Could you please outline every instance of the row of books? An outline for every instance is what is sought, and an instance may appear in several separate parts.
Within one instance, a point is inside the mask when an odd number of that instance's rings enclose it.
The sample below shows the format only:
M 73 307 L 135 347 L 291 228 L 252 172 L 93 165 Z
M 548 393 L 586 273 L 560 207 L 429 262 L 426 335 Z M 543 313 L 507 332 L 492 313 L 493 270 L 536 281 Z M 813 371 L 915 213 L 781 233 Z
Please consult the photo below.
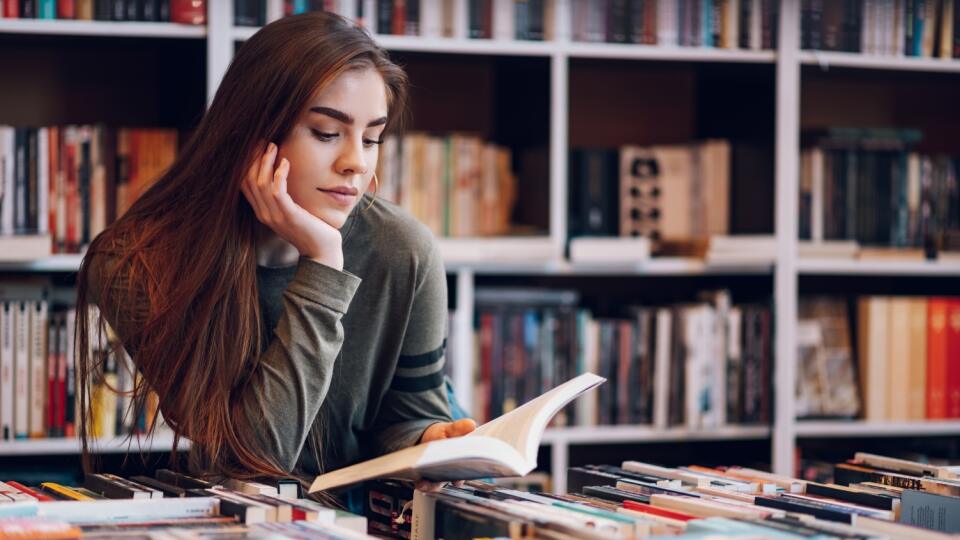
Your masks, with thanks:
M 413 539 L 499 537 L 621 539 L 651 538 L 902 538 L 938 540 L 952 538 L 951 533 L 960 532 L 960 481 L 953 469 L 858 452 L 852 460 L 837 464 L 837 483 L 810 482 L 741 466 L 709 467 L 694 465 L 672 468 L 631 460 L 615 465 L 591 465 L 569 468 L 566 495 L 530 492 L 473 481 L 462 487 L 446 487 L 437 493 L 414 493 Z M 839 471 L 856 471 L 847 476 Z
M 587 394 L 555 418 L 556 425 L 645 425 L 663 429 L 681 426 L 692 429 L 709 429 L 731 424 L 764 424 L 771 420 L 772 327 L 769 307 L 756 305 L 733 305 L 726 290 L 707 294 L 704 302 L 655 307 L 628 308 L 629 318 L 594 318 L 588 309 L 577 308 L 577 294 L 572 291 L 477 289 L 476 386 L 473 414 L 480 423 L 501 416 L 563 381 L 585 372 L 595 373 L 607 379 L 604 391 Z
M 960 327 L 960 298 L 865 297 L 858 300 L 857 346 L 860 359 L 860 383 L 863 390 L 864 416 L 867 420 L 905 420 L 919 418 L 960 418 Z
M 554 12 L 555 0 L 466 0 L 464 6 L 466 13 L 459 13 L 456 2 L 449 0 L 426 2 L 419 0 L 376 0 L 371 7 L 374 11 L 367 15 L 363 12 L 363 7 L 358 3 L 357 20 L 369 21 L 377 33 L 387 35 L 407 35 L 429 37 L 458 37 L 457 17 L 466 17 L 466 37 L 473 39 L 529 40 L 538 41 L 554 39 Z
M 960 24 L 960 14 L 956 11 L 955 0 L 855 0 L 842 2 L 827 0 L 803 0 L 801 10 L 801 48 L 815 50 L 857 52 L 873 55 L 918 57 L 950 59 L 960 57 L 960 36 L 956 29 Z
M 723 49 L 767 50 L 776 48 L 779 2 L 775 0 L 619 0 L 612 1 L 574 0 L 571 4 L 572 37 L 574 41 L 589 42 L 627 43 L 666 46 L 703 47 Z
M 36 235 L 40 240 L 39 248 L 31 250 L 28 245 L 19 250 L 21 256 L 28 256 L 35 251 L 43 252 L 32 256 L 79 252 L 112 221 L 126 210 L 134 200 L 172 164 L 177 151 L 177 130 L 114 128 L 98 126 L 54 126 L 35 128 L 0 126 L 0 195 L 0 235 Z
M 81 485 L 68 485 L 52 482 L 41 482 L 37 485 L 11 480 L 0 482 L 0 518 L 18 517 L 14 523 L 21 528 L 19 538 L 27 531 L 42 531 L 44 524 L 59 531 L 55 538 L 75 538 L 95 536 L 117 530 L 134 531 L 148 538 L 191 538 L 263 536 L 282 538 L 367 538 L 367 518 L 324 505 L 304 497 L 298 479 L 259 482 L 228 479 L 214 482 L 167 469 L 158 469 L 154 477 L 144 476 L 123 477 L 107 473 L 87 473 Z M 7 519 L 0 519 L 0 531 L 13 534 L 16 530 Z
M 942 155 L 927 155 L 911 151 L 910 146 L 919 140 L 920 133 L 912 130 L 876 130 L 836 129 L 816 141 L 816 145 L 802 152 L 799 188 L 800 238 L 816 241 L 829 240 L 854 240 L 862 245 L 925 249 L 932 253 L 943 247 L 943 239 L 949 232 L 960 230 L 960 186 L 958 182 L 958 158 Z
M 798 417 L 862 417 L 869 421 L 910 421 L 932 419 L 960 418 L 960 368 L 956 361 L 960 356 L 960 299 L 947 297 L 899 297 L 867 296 L 858 298 L 855 305 L 845 300 L 831 297 L 801 297 L 797 335 L 798 364 L 796 409 Z
M 717 139 L 682 145 L 661 145 L 648 147 L 626 146 L 616 149 L 575 149 L 570 152 L 569 172 L 571 189 L 569 199 L 569 236 L 618 236 L 645 237 L 652 241 L 654 251 L 663 252 L 672 245 L 691 242 L 704 243 L 710 236 L 728 234 L 730 220 L 731 148 L 729 141 Z
M 206 0 L 2 0 L 2 18 L 116 21 L 168 22 L 203 26 L 206 22 Z
M 78 427 L 79 395 L 76 378 L 77 373 L 75 336 L 76 310 L 69 306 L 68 291 L 3 285 L 0 289 L 0 409 L 0 440 L 76 436 Z M 135 409 L 129 396 L 139 376 L 127 355 L 115 355 L 105 343 L 93 347 L 93 354 L 103 355 L 104 368 L 97 372 L 89 390 L 92 411 L 90 429 L 91 437 L 105 438 L 147 432 L 156 421 L 158 434 L 168 429 L 159 415 L 156 394 L 150 394 L 142 410 Z M 111 334 L 106 339 L 115 339 Z
M 455 134 L 445 137 L 436 137 L 421 133 L 409 133 L 402 137 L 386 136 L 382 146 L 377 172 L 380 183 L 379 196 L 398 204 L 410 212 L 439 236 L 457 237 L 502 235 L 511 231 L 511 215 L 517 196 L 517 179 L 511 168 L 511 153 L 509 149 L 486 142 L 477 136 Z

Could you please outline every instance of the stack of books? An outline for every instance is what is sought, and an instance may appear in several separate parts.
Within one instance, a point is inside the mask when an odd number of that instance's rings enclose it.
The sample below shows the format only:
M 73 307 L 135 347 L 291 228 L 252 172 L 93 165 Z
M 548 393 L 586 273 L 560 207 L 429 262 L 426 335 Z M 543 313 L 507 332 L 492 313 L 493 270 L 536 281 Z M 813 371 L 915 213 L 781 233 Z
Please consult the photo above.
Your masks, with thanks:
M 121 531 L 140 534 L 145 538 L 174 538 L 219 535 L 268 536 L 280 538 L 366 538 L 367 526 L 366 518 L 329 507 L 302 496 L 299 481 L 292 479 L 266 483 L 232 480 L 215 483 L 166 469 L 159 469 L 154 477 L 140 476 L 125 478 L 111 474 L 87 474 L 81 486 L 66 486 L 51 481 L 29 486 L 15 481 L 0 482 L 0 537 L 41 537 L 72 538 Z
M 412 539 L 491 537 L 532 538 L 605 538 L 702 537 L 801 538 L 812 537 L 945 539 L 960 531 L 960 480 L 954 469 L 857 452 L 853 459 L 836 465 L 835 483 L 810 482 L 743 467 L 711 467 L 695 466 L 670 468 L 629 460 L 618 466 L 589 466 L 569 468 L 567 495 L 525 492 L 482 482 L 470 482 L 462 487 L 446 487 L 437 493 L 414 493 Z

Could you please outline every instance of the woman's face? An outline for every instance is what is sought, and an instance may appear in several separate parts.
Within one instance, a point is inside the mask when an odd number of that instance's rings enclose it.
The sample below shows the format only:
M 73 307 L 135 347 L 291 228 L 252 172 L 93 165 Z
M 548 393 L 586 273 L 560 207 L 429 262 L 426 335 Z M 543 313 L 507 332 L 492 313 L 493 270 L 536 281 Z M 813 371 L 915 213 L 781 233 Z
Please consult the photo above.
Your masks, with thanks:
M 342 227 L 348 216 L 369 186 L 377 165 L 378 149 L 387 119 L 387 104 L 385 84 L 379 72 L 373 69 L 346 71 L 325 88 L 315 94 L 286 139 L 279 144 L 277 163 L 284 157 L 289 159 L 288 192 L 293 200 L 312 214 L 338 229 Z

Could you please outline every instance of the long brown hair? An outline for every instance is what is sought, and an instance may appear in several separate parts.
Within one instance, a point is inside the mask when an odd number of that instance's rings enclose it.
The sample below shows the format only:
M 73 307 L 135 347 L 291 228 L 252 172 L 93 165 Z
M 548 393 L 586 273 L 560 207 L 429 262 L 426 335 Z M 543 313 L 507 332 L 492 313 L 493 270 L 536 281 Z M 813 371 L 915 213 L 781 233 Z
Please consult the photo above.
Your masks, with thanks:
M 284 475 L 285 471 L 256 445 L 255 419 L 247 418 L 240 400 L 251 374 L 257 370 L 262 338 L 256 274 L 255 232 L 258 220 L 240 190 L 242 178 L 269 141 L 283 142 L 315 93 L 343 73 L 355 69 L 376 69 L 386 84 L 391 130 L 406 111 L 407 77 L 365 31 L 338 15 L 320 12 L 284 18 L 264 27 L 239 49 L 216 92 L 214 100 L 174 164 L 130 209 L 91 243 L 78 274 L 77 333 L 81 421 L 80 426 L 85 468 L 91 468 L 87 446 L 91 425 L 91 401 L 87 387 L 103 371 L 104 357 L 89 350 L 103 331 L 105 318 L 125 327 L 123 343 L 143 377 L 133 390 L 131 402 L 138 411 L 144 409 L 148 389 L 156 392 L 164 420 L 174 429 L 176 441 L 183 436 L 191 440 L 190 469 L 238 478 Z M 111 306 L 116 317 L 121 306 L 135 306 L 141 316 L 134 322 L 88 315 L 88 282 L 95 257 L 111 261 L 97 285 L 100 306 Z

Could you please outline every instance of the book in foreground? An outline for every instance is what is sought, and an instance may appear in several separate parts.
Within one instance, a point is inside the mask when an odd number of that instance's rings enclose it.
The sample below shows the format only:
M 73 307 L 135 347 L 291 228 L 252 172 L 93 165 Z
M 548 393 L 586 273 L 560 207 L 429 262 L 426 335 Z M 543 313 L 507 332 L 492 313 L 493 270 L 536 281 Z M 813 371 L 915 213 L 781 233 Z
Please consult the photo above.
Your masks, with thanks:
M 535 469 L 537 453 L 541 437 L 551 418 L 567 404 L 588 390 L 607 380 L 592 373 L 584 373 L 521 406 L 481 426 L 466 436 L 435 441 L 415 446 L 318 476 L 310 487 L 310 492 L 336 488 L 375 478 L 392 478 L 406 480 L 450 481 L 493 477 L 522 476 Z

